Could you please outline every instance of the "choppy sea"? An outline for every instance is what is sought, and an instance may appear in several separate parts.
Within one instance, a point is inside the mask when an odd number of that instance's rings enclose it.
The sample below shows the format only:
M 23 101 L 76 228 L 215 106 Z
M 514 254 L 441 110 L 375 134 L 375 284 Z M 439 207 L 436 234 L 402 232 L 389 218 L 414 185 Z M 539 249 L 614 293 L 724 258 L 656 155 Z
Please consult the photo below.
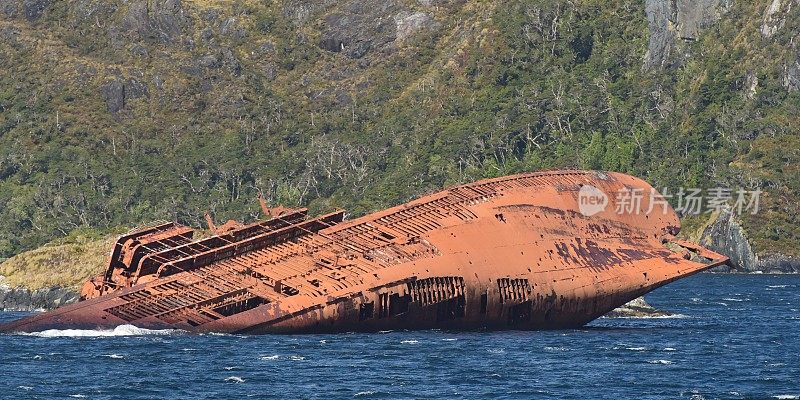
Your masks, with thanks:
M 397 331 L 374 334 L 296 335 L 280 336 L 194 335 L 179 331 L 147 331 L 124 325 L 112 331 L 61 330 L 21 335 L 0 335 L 0 399 L 155 399 L 296 398 L 333 399 L 502 398 L 525 399 L 800 399 L 800 276 L 742 275 L 714 275 L 702 274 L 670 284 L 645 297 L 654 307 L 676 313 L 670 318 L 601 318 L 578 330 L 530 332 L 517 331 L 497 332 Z M 0 320 L 17 319 L 27 313 L 0 313 Z

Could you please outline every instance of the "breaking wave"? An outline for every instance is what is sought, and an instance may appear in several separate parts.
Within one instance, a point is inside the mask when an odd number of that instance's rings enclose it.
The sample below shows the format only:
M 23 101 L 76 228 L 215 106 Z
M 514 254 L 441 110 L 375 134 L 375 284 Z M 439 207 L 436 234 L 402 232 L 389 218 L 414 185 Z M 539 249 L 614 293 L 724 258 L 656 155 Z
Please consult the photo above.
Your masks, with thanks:
M 18 333 L 22 335 L 48 338 L 63 337 L 104 337 L 127 336 L 160 335 L 168 335 L 183 331 L 173 329 L 155 330 L 140 328 L 130 325 L 122 325 L 114 328 L 115 329 L 101 330 L 75 329 L 54 329 L 28 333 Z
M 687 315 L 683 314 L 668 314 L 664 315 L 653 315 L 631 316 L 616 316 L 613 318 L 620 319 L 672 319 L 691 318 Z

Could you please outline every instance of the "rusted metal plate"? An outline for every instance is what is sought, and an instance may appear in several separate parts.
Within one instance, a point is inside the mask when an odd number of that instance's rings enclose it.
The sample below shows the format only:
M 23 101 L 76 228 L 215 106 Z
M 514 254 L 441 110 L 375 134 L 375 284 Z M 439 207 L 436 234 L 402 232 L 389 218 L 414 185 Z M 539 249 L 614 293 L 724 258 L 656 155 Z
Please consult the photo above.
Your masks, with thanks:
M 648 193 L 653 189 L 642 180 L 622 174 L 587 171 L 556 171 L 507 176 L 456 187 L 344 223 L 341 211 L 308 220 L 304 210 L 275 213 L 276 217 L 250 225 L 237 225 L 214 237 L 193 241 L 187 228 L 176 224 L 161 224 L 123 236 L 115 246 L 107 272 L 86 285 L 81 302 L 0 327 L 4 331 L 32 331 L 54 328 L 108 328 L 127 323 L 146 328 L 178 328 L 200 332 L 274 333 L 289 332 L 368 331 L 387 329 L 546 329 L 581 326 L 620 305 L 669 282 L 726 262 L 728 258 L 674 238 L 679 229 L 679 218 L 667 204 L 651 204 L 646 196 L 636 210 L 620 213 L 612 195 L 608 197 L 604 208 L 582 213 L 580 192 L 588 187 L 606 194 L 633 189 Z

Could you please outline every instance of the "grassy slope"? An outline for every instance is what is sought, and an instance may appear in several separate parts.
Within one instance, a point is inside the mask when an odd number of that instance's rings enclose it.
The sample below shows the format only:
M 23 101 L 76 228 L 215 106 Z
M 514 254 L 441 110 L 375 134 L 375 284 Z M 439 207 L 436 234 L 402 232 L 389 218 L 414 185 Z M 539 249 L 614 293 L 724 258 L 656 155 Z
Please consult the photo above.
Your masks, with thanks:
M 0 263 L 0 275 L 5 277 L 5 283 L 12 287 L 24 287 L 32 290 L 56 286 L 73 288 L 78 289 L 88 278 L 98 275 L 104 270 L 106 263 L 106 258 L 113 242 L 113 238 L 101 238 L 78 236 L 74 236 L 17 255 Z

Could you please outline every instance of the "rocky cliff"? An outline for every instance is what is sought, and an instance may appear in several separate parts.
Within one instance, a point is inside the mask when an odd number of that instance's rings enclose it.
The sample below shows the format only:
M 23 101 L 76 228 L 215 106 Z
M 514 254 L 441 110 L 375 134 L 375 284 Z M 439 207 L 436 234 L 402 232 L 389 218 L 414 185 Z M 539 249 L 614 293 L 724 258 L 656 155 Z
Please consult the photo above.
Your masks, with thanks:
M 775 273 L 800 273 L 800 258 L 785 255 L 778 252 L 759 254 L 749 241 L 745 230 L 731 208 L 726 208 L 711 217 L 711 221 L 700 233 L 699 243 L 714 251 L 727 255 L 731 260 L 731 265 L 716 268 L 714 272 Z

